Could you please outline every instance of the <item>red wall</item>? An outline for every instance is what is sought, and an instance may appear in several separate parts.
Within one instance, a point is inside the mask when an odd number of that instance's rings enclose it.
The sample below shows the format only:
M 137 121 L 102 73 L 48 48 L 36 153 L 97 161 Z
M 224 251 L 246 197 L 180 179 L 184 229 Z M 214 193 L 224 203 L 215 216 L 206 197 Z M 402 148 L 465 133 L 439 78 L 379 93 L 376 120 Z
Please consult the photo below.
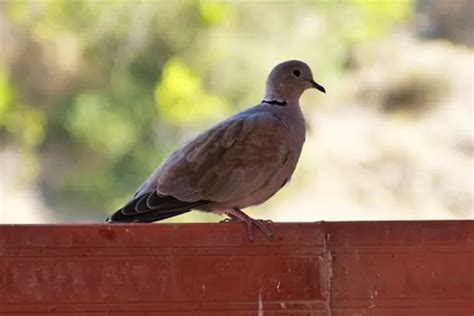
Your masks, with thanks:
M 124 316 L 179 315 L 329 315 L 333 316 L 364 315 L 435 315 L 450 316 L 474 314 L 474 221 L 440 221 L 436 222 L 365 222 L 270 224 L 276 236 L 271 240 L 257 231 L 255 241 L 247 241 L 244 224 L 230 224 L 80 225 L 0 225 L 0 315 L 68 315 L 120 315 Z

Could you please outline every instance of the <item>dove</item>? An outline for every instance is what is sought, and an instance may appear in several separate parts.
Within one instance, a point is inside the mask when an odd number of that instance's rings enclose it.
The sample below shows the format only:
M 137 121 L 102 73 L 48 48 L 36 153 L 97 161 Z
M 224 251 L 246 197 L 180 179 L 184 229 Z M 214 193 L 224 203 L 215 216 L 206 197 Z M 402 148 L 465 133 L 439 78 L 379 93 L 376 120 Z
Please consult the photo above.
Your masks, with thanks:
M 248 239 L 253 239 L 252 230 L 254 226 L 271 238 L 272 232 L 265 226 L 265 221 L 252 218 L 241 210 L 265 202 L 288 183 L 297 165 L 305 140 L 306 130 L 304 117 L 298 101 L 305 90 L 313 88 L 325 93 L 325 88 L 314 81 L 311 69 L 306 63 L 296 60 L 281 62 L 273 68 L 268 76 L 263 100 L 257 105 L 246 109 L 207 129 L 188 141 L 168 156 L 138 189 L 127 203 L 106 219 L 107 223 L 133 222 L 154 222 L 182 214 L 194 210 L 210 212 L 227 216 L 227 221 L 238 221 L 246 223 Z

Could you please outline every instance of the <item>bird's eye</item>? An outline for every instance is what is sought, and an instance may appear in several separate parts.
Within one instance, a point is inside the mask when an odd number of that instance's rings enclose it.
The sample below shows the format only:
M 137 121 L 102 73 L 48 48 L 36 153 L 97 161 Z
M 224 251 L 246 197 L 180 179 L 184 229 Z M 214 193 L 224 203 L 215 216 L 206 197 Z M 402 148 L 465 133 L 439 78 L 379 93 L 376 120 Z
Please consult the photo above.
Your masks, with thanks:
M 296 69 L 294 70 L 292 71 L 294 72 L 292 72 L 294 76 L 299 77 L 301 73 L 300 70 Z

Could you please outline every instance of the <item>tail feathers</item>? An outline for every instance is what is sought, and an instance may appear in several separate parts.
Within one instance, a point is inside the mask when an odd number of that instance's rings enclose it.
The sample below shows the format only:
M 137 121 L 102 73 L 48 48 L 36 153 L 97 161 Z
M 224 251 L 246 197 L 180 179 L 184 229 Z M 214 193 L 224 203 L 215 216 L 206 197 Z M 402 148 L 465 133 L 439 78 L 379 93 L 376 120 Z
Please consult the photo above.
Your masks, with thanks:
M 124 215 L 120 210 L 108 217 L 106 220 L 107 223 L 133 223 L 131 222 L 140 223 L 149 223 L 166 219 L 172 217 L 180 215 L 192 211 L 189 209 L 185 210 L 175 211 L 163 213 L 152 212 L 139 215 L 129 216 L 131 215 Z
M 210 203 L 210 201 L 200 200 L 202 201 L 189 202 L 181 201 L 171 196 L 163 196 L 154 191 L 138 196 L 129 202 L 123 207 L 107 218 L 106 222 L 110 223 L 119 222 L 152 222 L 161 220 L 172 217 L 189 212 L 193 208 L 205 205 Z

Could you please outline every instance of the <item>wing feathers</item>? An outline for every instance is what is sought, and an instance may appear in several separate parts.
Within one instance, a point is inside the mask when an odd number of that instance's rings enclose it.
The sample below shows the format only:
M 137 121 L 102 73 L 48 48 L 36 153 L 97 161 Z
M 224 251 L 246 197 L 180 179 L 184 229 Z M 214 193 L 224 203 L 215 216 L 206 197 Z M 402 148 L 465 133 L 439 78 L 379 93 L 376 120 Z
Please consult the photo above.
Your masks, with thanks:
M 199 135 L 184 146 L 164 164 L 164 168 L 157 176 L 157 191 L 166 195 L 171 195 L 183 200 L 210 200 L 218 202 L 242 198 L 258 190 L 274 176 L 276 171 L 284 165 L 284 157 L 288 155 L 288 130 L 281 120 L 268 113 L 254 113 L 244 118 L 236 118 L 232 121 L 226 121 Z
M 171 196 L 163 196 L 154 191 L 143 194 L 135 198 L 128 203 L 105 220 L 110 223 L 115 222 L 151 222 L 161 220 L 188 212 L 193 208 L 205 205 L 210 203 L 210 201 L 200 200 L 201 201 L 189 202 L 181 201 Z

